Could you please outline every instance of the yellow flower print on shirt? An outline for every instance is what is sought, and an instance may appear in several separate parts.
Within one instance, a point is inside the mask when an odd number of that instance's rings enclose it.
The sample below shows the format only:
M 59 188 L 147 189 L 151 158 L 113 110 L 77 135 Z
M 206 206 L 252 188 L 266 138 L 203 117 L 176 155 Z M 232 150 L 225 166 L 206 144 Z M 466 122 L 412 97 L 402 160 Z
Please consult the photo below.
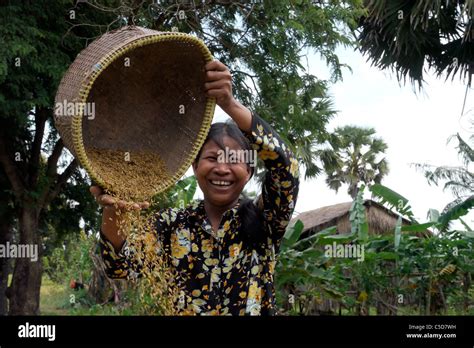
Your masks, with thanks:
M 291 175 L 296 178 L 297 177 L 299 177 L 299 167 L 298 162 L 295 158 L 291 158 L 290 161 L 291 165 L 289 170 Z
M 189 250 L 189 249 L 184 246 L 180 245 L 177 241 L 177 239 L 174 235 L 172 236 L 171 237 L 171 241 L 172 249 L 171 247 L 172 257 L 174 258 L 181 259 L 186 255 L 188 254 Z
M 274 273 L 276 261 L 272 261 L 270 262 L 269 263 L 269 270 L 272 275 Z
M 229 248 L 229 256 L 232 258 L 237 257 L 239 255 L 242 243 L 238 244 L 234 243 Z
M 181 259 L 191 251 L 190 233 L 189 229 L 181 229 L 176 231 L 176 234 L 171 234 L 171 247 L 172 257 L 179 259 Z
M 268 159 L 273 160 L 275 160 L 279 156 L 277 152 L 275 152 L 267 150 L 261 150 L 258 154 L 259 158 L 264 161 Z
M 256 315 L 260 314 L 261 307 L 262 293 L 262 288 L 258 286 L 257 282 L 253 281 L 252 281 L 250 287 L 249 285 L 249 290 L 246 305 L 246 312 L 250 314 L 251 315 Z
M 248 295 L 248 299 L 253 300 L 255 300 L 255 302 L 259 303 L 261 300 L 262 289 L 258 286 L 257 282 L 253 281 L 252 280 L 251 286 L 250 284 Z
M 203 241 L 202 239 L 201 250 L 201 251 L 205 253 L 208 252 L 212 252 L 213 248 L 212 241 L 208 239 L 204 239 Z

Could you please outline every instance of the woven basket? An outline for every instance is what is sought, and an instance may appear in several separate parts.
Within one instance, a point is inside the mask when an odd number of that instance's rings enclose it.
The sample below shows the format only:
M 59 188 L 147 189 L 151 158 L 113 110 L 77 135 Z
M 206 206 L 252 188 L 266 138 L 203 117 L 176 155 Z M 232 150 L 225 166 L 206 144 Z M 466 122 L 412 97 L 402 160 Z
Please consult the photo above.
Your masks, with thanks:
M 103 35 L 80 53 L 62 78 L 55 100 L 55 124 L 66 146 L 79 161 L 96 183 L 111 192 L 118 191 L 101 176 L 93 160 L 88 155 L 89 148 L 130 152 L 132 158 L 135 151 L 145 151 L 158 154 L 165 164 L 170 176 L 154 184 L 150 197 L 168 188 L 181 178 L 191 164 L 207 136 L 215 109 L 215 98 L 206 98 L 204 90 L 205 74 L 204 65 L 212 59 L 212 55 L 202 41 L 187 34 L 175 32 L 160 32 L 134 26 L 130 26 Z

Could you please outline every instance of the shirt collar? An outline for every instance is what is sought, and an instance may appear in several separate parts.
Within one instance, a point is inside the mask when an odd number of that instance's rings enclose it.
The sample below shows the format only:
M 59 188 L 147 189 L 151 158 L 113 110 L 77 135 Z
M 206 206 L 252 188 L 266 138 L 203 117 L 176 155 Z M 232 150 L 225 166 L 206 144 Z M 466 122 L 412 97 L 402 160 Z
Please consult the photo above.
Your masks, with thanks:
M 197 208 L 199 215 L 208 217 L 207 216 L 204 205 L 204 200 L 200 200 Z M 233 213 L 237 212 L 237 211 L 240 206 L 242 200 L 239 196 L 239 198 L 236 204 L 231 208 L 224 212 L 224 216 L 230 212 L 231 211 L 233 211 Z
M 218 238 L 216 234 L 216 232 L 213 232 L 211 224 L 207 216 L 204 205 L 204 200 L 200 200 L 199 204 L 197 209 L 198 215 L 202 217 L 202 222 L 201 226 L 205 232 L 209 234 L 215 238 Z M 231 208 L 224 212 L 222 219 L 227 220 L 234 218 L 241 203 L 241 199 L 240 196 L 236 204 Z

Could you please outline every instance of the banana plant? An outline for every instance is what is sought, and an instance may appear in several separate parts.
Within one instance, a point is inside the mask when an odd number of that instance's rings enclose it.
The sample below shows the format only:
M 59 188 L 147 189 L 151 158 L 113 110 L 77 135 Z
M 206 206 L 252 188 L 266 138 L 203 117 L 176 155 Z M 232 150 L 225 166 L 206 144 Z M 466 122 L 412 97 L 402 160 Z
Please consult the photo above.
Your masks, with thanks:
M 314 304 L 313 302 L 323 298 L 328 298 L 343 301 L 346 281 L 341 263 L 335 262 L 326 256 L 324 246 L 337 242 L 347 242 L 355 239 L 355 235 L 336 235 L 336 225 L 309 236 L 300 238 L 305 226 L 299 219 L 294 225 L 288 227 L 282 241 L 275 273 L 275 281 L 277 292 L 277 301 L 281 309 L 290 307 L 288 314 L 313 314 Z
M 401 230 L 407 232 L 422 232 L 427 230 L 428 228 L 433 227 L 442 232 L 446 232 L 449 228 L 451 222 L 459 219 L 470 211 L 474 206 L 474 195 L 468 198 L 460 203 L 453 206 L 443 213 L 439 213 L 436 209 L 430 209 L 427 215 L 430 221 L 425 223 L 418 223 L 415 219 L 412 211 L 407 199 L 398 193 L 380 184 L 374 184 L 369 188 L 373 196 L 379 199 L 382 204 L 386 204 L 400 214 L 408 218 L 413 223 L 410 225 L 404 225 Z M 468 231 L 472 231 L 470 227 L 466 226 Z
M 358 240 L 362 242 L 367 241 L 368 237 L 369 230 L 367 221 L 366 216 L 366 209 L 364 205 L 363 194 L 365 189 L 365 185 L 362 185 L 355 198 L 350 209 L 349 219 L 351 224 L 351 233 L 358 235 Z
M 418 309 L 421 315 L 442 314 L 454 309 L 460 314 L 467 314 L 473 304 L 471 292 L 472 276 L 474 272 L 474 232 L 461 218 L 470 210 L 470 202 L 441 214 L 435 209 L 430 209 L 427 222 L 420 223 L 415 220 L 409 202 L 403 196 L 381 185 L 370 188 L 374 196 L 378 197 L 400 215 L 391 234 L 371 235 L 368 229 L 361 192 L 355 199 L 350 210 L 351 233 L 344 235 L 337 234 L 337 228 L 333 226 L 314 234 L 302 237 L 304 225 L 300 220 L 288 228 L 283 238 L 275 273 L 275 282 L 277 293 L 277 304 L 284 309 L 284 314 L 314 314 L 319 313 L 321 301 L 328 300 L 337 303 L 349 313 L 363 315 L 369 313 L 373 306 L 389 308 L 389 314 L 411 313 Z M 326 255 L 324 248 L 334 243 L 341 244 L 353 244 L 357 242 L 364 246 L 365 257 L 363 262 L 347 257 L 339 258 Z M 429 229 L 436 229 L 440 231 L 443 224 L 458 218 L 466 228 L 464 232 L 447 229 L 442 233 L 425 232 Z M 411 221 L 410 225 L 403 225 L 404 217 Z
M 154 197 L 154 208 L 161 209 L 171 207 L 179 208 L 183 208 L 193 201 L 197 188 L 197 181 L 194 175 L 184 178 L 179 181 L 171 188 L 164 193 L 162 193 Z
M 411 222 L 417 223 L 414 217 L 411 206 L 409 204 L 408 200 L 400 194 L 383 185 L 379 184 L 375 184 L 371 186 L 370 185 L 369 189 L 374 197 L 378 198 L 382 204 L 386 204 L 393 209 L 403 216 L 407 217 Z

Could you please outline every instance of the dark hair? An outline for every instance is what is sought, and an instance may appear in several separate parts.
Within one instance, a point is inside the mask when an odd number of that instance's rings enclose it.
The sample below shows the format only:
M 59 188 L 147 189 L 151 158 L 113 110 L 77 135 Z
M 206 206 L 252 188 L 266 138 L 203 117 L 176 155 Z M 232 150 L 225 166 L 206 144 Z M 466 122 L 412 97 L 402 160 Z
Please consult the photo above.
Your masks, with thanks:
M 252 200 L 244 196 L 241 201 L 237 212 L 241 219 L 241 230 L 243 241 L 256 248 L 263 240 L 263 235 L 262 231 L 263 227 L 263 213 Z M 252 148 L 248 139 L 233 121 L 229 120 L 230 121 L 216 123 L 212 124 L 207 137 L 203 145 L 212 139 L 221 149 L 225 149 L 225 146 L 223 142 L 224 137 L 226 136 L 230 137 L 238 143 L 243 150 L 251 151 Z M 254 169 L 248 162 L 247 165 L 251 172 L 250 178 L 254 175 Z M 196 158 L 196 164 L 199 160 L 203 146 L 202 146 Z

